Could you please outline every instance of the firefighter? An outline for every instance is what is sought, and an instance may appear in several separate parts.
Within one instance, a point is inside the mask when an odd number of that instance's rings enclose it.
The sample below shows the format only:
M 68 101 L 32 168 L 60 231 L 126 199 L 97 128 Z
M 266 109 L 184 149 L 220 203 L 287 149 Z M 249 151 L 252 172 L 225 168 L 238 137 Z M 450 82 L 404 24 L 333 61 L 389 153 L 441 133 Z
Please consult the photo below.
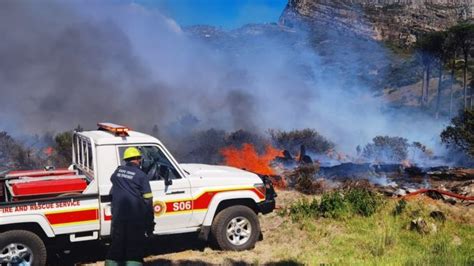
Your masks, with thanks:
M 141 153 L 136 147 L 130 147 L 125 150 L 123 157 L 126 164 L 118 167 L 111 177 L 112 187 L 111 191 L 112 201 L 112 223 L 111 234 L 112 242 L 106 258 L 106 265 L 117 265 L 125 263 L 125 265 L 142 265 L 146 240 L 146 236 L 153 235 L 154 219 L 151 188 L 146 174 L 140 169 L 141 161 Z

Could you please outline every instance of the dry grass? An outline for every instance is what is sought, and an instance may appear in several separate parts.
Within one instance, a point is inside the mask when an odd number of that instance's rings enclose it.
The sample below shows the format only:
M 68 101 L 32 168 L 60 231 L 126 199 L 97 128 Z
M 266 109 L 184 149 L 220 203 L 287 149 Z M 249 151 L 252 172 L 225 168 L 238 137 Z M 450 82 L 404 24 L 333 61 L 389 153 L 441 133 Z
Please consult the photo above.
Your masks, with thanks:
M 428 200 L 423 196 L 409 199 L 406 210 L 400 216 L 393 216 L 392 211 L 398 200 L 389 200 L 381 210 L 371 217 L 355 217 L 343 220 L 325 219 L 304 219 L 294 223 L 285 213 L 286 207 L 303 198 L 312 198 L 297 192 L 280 191 L 278 199 L 279 210 L 260 218 L 264 239 L 258 242 L 253 250 L 241 252 L 225 252 L 212 249 L 205 243 L 196 239 L 194 235 L 165 237 L 152 244 L 157 246 L 153 254 L 146 258 L 146 265 L 227 265 L 270 264 L 274 265 L 327 264 L 402 265 L 406 264 L 423 265 L 439 264 L 444 265 L 465 264 L 474 263 L 474 208 L 463 206 L 452 206 L 438 201 Z M 445 213 L 448 219 L 444 224 L 437 223 L 438 232 L 430 235 L 421 235 L 406 228 L 411 218 L 417 215 L 426 218 L 429 223 L 436 223 L 428 217 L 431 210 L 439 210 Z M 103 265 L 103 254 L 95 259 L 88 259 L 89 263 L 78 265 Z

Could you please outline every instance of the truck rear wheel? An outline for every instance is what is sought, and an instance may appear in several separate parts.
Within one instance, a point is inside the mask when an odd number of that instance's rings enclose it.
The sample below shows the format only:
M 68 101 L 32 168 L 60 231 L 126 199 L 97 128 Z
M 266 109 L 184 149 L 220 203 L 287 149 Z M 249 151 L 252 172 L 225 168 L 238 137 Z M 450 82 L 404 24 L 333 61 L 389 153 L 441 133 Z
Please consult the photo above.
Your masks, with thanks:
M 211 231 L 213 238 L 220 249 L 238 251 L 250 249 L 254 247 L 260 235 L 260 226 L 257 215 L 253 210 L 248 207 L 240 205 L 232 206 L 225 209 L 218 213 L 213 222 L 211 227 Z
M 13 230 L 0 234 L 0 265 L 27 265 L 42 266 L 46 264 L 46 260 L 47 252 L 44 244 L 40 237 L 30 231 L 20 230 Z

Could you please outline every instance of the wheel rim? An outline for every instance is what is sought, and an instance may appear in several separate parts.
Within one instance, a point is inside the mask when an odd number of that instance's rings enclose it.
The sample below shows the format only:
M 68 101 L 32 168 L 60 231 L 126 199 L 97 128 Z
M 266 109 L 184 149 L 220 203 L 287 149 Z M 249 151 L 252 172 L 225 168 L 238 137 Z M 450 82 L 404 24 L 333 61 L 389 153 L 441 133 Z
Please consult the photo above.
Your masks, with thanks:
M 33 259 L 33 253 L 31 249 L 27 246 L 23 244 L 19 243 L 11 243 L 1 249 L 0 258 L 0 265 L 16 265 L 25 266 L 32 265 Z
M 232 243 L 234 245 L 242 245 L 249 241 L 250 237 L 252 233 L 252 227 L 250 222 L 247 218 L 243 217 L 234 217 L 228 224 L 226 233 L 228 241 Z

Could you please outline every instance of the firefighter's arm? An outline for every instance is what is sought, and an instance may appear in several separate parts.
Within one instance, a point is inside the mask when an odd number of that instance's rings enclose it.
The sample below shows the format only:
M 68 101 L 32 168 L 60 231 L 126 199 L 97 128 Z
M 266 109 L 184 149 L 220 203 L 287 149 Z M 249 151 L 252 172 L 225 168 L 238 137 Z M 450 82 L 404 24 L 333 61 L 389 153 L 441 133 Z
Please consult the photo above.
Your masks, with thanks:
M 142 194 L 144 201 L 146 205 L 146 211 L 145 218 L 147 222 L 147 234 L 149 235 L 153 234 L 154 228 L 155 223 L 154 222 L 153 198 L 153 196 L 149 182 L 145 175 L 144 177 L 143 175 L 143 181 L 142 186 L 143 190 Z
M 145 218 L 147 222 L 147 227 L 146 232 L 148 236 L 154 235 L 153 234 L 155 224 L 154 219 L 153 200 L 153 196 L 151 192 L 149 192 L 142 195 L 145 201 L 146 206 L 146 216 Z

